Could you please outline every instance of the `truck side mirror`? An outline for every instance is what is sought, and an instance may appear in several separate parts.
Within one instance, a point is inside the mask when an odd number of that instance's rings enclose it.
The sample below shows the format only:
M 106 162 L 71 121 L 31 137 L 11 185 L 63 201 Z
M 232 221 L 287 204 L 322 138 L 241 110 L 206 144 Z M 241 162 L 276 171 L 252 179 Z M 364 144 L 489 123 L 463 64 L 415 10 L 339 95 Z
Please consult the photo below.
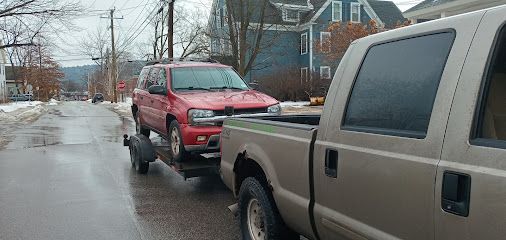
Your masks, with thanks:
M 148 88 L 148 92 L 151 94 L 158 95 L 167 95 L 167 88 L 165 86 L 157 85 L 153 85 Z

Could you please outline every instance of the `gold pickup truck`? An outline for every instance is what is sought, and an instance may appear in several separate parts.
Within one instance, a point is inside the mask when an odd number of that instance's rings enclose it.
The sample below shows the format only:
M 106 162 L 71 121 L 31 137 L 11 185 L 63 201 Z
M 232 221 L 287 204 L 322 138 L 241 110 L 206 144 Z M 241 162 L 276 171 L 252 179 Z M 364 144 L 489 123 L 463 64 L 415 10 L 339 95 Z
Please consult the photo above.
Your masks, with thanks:
M 238 211 L 243 239 L 298 239 L 300 234 L 310 239 L 418 239 L 422 240 L 475 239 L 506 239 L 506 6 L 503 6 L 415 25 L 373 35 L 353 42 L 340 63 L 327 96 L 323 114 L 319 116 L 287 116 L 225 120 L 222 136 L 222 151 L 221 174 L 224 181 L 238 199 Z

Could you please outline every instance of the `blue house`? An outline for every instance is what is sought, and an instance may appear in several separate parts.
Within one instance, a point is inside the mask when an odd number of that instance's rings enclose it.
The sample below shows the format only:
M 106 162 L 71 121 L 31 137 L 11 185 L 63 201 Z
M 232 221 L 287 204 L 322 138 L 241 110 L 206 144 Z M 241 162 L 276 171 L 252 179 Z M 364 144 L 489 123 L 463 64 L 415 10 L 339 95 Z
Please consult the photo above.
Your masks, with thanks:
M 389 1 L 365 0 L 268 0 L 265 16 L 264 36 L 262 42 L 263 48 L 253 64 L 253 68 L 245 77 L 248 81 L 277 74 L 286 69 L 295 67 L 300 69 L 301 80 L 308 80 L 312 74 L 319 74 L 322 79 L 331 79 L 339 63 L 335 62 L 326 62 L 325 58 L 315 49 L 315 45 L 329 37 L 331 33 L 327 31 L 329 25 L 335 22 L 351 22 L 367 24 L 372 18 L 380 28 L 386 29 L 393 28 L 397 23 L 406 21 L 401 12 L 393 2 Z M 227 35 L 227 12 L 225 0 L 214 0 L 208 26 L 211 38 L 211 55 L 218 56 L 231 55 L 231 46 L 230 39 Z M 256 22 L 249 25 L 255 27 Z M 257 4 L 262 1 L 253 1 Z

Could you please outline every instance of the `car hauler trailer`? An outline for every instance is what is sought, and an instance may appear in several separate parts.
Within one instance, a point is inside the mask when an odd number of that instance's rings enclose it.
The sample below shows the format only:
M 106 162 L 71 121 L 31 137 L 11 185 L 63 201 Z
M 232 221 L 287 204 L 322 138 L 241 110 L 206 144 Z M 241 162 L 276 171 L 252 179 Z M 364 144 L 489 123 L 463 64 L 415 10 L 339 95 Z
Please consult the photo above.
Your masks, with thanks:
M 173 170 L 186 179 L 190 178 L 213 175 L 219 174 L 220 162 L 220 152 L 212 153 L 196 154 L 190 155 L 188 161 L 176 162 L 171 158 L 168 142 L 161 137 L 155 137 L 151 139 L 141 134 L 137 134 L 129 137 L 126 133 L 124 136 L 123 146 L 129 147 L 132 167 L 135 167 L 136 172 L 140 174 L 147 174 L 149 168 L 149 164 L 156 161 L 158 159 L 165 163 Z

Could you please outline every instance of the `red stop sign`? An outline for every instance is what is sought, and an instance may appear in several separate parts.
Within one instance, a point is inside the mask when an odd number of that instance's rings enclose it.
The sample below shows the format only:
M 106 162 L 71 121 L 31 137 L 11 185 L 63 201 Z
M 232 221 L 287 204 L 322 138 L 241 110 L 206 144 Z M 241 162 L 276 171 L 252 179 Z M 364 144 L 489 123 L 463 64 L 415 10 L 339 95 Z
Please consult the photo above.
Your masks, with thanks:
M 119 90 L 123 90 L 126 86 L 125 81 L 121 80 L 123 81 L 118 82 L 117 87 Z

